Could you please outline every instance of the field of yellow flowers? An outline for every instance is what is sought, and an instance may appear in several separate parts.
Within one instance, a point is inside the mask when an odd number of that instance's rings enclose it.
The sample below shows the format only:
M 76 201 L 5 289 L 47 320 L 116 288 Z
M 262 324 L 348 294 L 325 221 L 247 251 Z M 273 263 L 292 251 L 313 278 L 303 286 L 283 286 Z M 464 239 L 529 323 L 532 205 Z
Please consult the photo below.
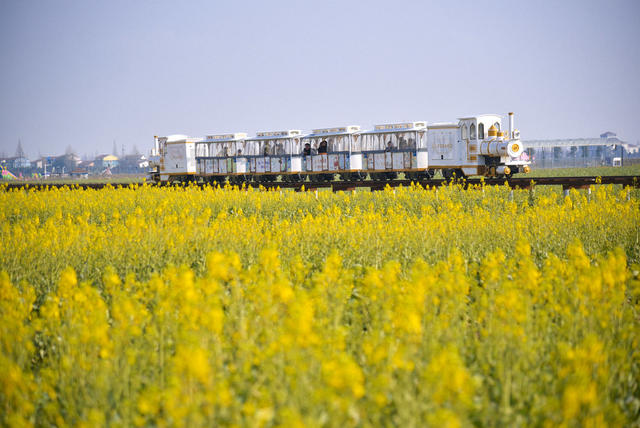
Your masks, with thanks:
M 165 188 L 132 185 L 126 188 L 97 190 L 0 191 L 0 426 L 338 426 L 640 426 L 640 195 L 637 190 L 595 185 L 590 193 L 574 190 L 567 196 L 551 188 L 511 191 L 506 187 L 481 187 L 465 190 L 455 184 L 430 191 L 415 187 L 351 193 L 269 191 L 187 187 Z

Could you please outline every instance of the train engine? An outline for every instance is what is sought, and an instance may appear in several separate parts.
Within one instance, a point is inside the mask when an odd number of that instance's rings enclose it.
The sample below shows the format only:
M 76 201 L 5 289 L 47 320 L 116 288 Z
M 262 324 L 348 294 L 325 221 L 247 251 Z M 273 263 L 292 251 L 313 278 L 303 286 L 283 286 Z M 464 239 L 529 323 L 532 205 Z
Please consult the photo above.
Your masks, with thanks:
M 457 123 L 435 123 L 428 126 L 429 167 L 441 170 L 444 177 L 449 178 L 453 176 L 462 177 L 471 175 L 492 176 L 503 176 L 510 177 L 513 173 L 529 172 L 529 161 L 522 159 L 523 147 L 519 137 L 519 131 L 513 128 L 514 118 L 513 113 L 509 113 L 509 129 L 507 133 L 502 130 L 502 117 L 494 114 L 488 114 L 476 116 L 459 118 Z

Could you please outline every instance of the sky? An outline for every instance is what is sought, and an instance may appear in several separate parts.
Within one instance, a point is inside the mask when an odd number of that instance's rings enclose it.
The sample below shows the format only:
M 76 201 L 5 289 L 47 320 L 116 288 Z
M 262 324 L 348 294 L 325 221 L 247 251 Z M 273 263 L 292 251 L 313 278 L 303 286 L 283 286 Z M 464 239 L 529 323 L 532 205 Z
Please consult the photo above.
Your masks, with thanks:
M 110 154 L 115 143 L 119 151 L 149 153 L 155 135 L 184 134 L 195 137 L 223 133 L 331 127 L 355 124 L 370 129 L 374 124 L 423 120 L 430 122 L 454 121 L 459 117 L 488 113 L 506 114 L 512 110 L 523 139 L 594 137 L 605 131 L 615 131 L 622 140 L 635 143 L 640 137 L 640 1 L 545 0 L 531 1 L 332 1 L 188 1 L 0 0 L 0 152 L 13 156 L 19 140 L 29 158 L 62 153 L 70 146 L 78 155 Z

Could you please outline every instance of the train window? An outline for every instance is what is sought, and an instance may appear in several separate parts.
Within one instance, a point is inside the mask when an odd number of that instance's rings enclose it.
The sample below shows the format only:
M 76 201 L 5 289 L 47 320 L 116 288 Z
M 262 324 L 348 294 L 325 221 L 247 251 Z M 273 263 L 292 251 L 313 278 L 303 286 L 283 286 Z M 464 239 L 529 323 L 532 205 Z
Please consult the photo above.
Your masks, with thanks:
M 378 150 L 384 150 L 387 146 L 389 142 L 393 143 L 392 139 L 394 134 L 384 134 L 384 138 L 381 138 L 379 141 Z
M 353 152 L 359 152 L 361 151 L 361 147 L 362 137 L 361 135 L 356 134 L 350 136 L 350 145 L 349 150 Z
M 301 139 L 299 138 L 289 139 L 289 150 L 287 154 L 294 155 L 300 154 L 302 151 L 301 143 Z
M 484 139 L 485 137 L 484 129 L 484 125 L 485 124 L 481 123 L 478 126 L 478 138 L 480 139 Z
M 500 124 L 499 122 L 495 122 L 493 126 L 495 127 L 497 131 L 500 131 Z
M 368 150 L 374 150 L 378 147 L 379 141 L 380 140 L 382 136 L 379 134 L 372 134 L 369 138 L 370 142 L 369 145 Z
M 362 149 L 365 151 L 377 151 L 384 150 L 388 141 L 391 139 L 393 134 L 386 134 L 366 134 L 362 137 L 363 139 L 363 145 Z
M 465 140 L 468 138 L 468 132 L 466 124 L 462 124 L 461 129 L 461 137 L 464 141 Z
M 408 133 L 399 133 L 395 136 L 397 136 L 397 146 L 395 146 L 399 149 L 408 149 Z
M 397 134 L 397 148 L 402 150 L 415 149 L 416 145 L 415 132 L 406 132 Z
M 275 154 L 274 153 L 275 146 L 273 141 L 269 140 L 263 142 L 262 148 L 262 152 L 261 154 L 266 156 L 271 155 Z
M 324 139 L 327 143 L 327 151 L 328 153 L 336 151 L 336 138 L 332 137 Z
M 470 138 L 472 139 L 476 139 L 476 129 L 475 124 L 472 123 L 470 127 Z
M 360 137 L 361 139 L 361 146 L 363 151 L 369 151 L 370 149 L 369 144 L 370 146 L 371 134 L 365 134 Z
M 257 149 L 256 150 L 257 142 L 255 141 L 245 141 L 243 153 L 244 152 L 245 155 L 256 155 Z
M 417 147 L 420 148 L 426 148 L 426 135 L 424 131 L 420 131 L 416 133 L 417 139 Z
M 207 144 L 197 144 L 196 147 L 196 156 L 200 157 L 209 155 L 207 154 L 208 150 Z

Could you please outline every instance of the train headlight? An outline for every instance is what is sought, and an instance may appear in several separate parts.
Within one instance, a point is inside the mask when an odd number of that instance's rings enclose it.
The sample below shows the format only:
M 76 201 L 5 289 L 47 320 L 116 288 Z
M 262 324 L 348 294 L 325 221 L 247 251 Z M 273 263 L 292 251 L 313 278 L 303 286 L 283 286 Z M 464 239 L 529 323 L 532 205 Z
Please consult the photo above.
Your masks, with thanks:
M 508 143 L 507 150 L 508 155 L 512 157 L 517 157 L 521 155 L 523 151 L 523 147 L 520 142 L 519 140 L 512 140 L 512 141 Z

